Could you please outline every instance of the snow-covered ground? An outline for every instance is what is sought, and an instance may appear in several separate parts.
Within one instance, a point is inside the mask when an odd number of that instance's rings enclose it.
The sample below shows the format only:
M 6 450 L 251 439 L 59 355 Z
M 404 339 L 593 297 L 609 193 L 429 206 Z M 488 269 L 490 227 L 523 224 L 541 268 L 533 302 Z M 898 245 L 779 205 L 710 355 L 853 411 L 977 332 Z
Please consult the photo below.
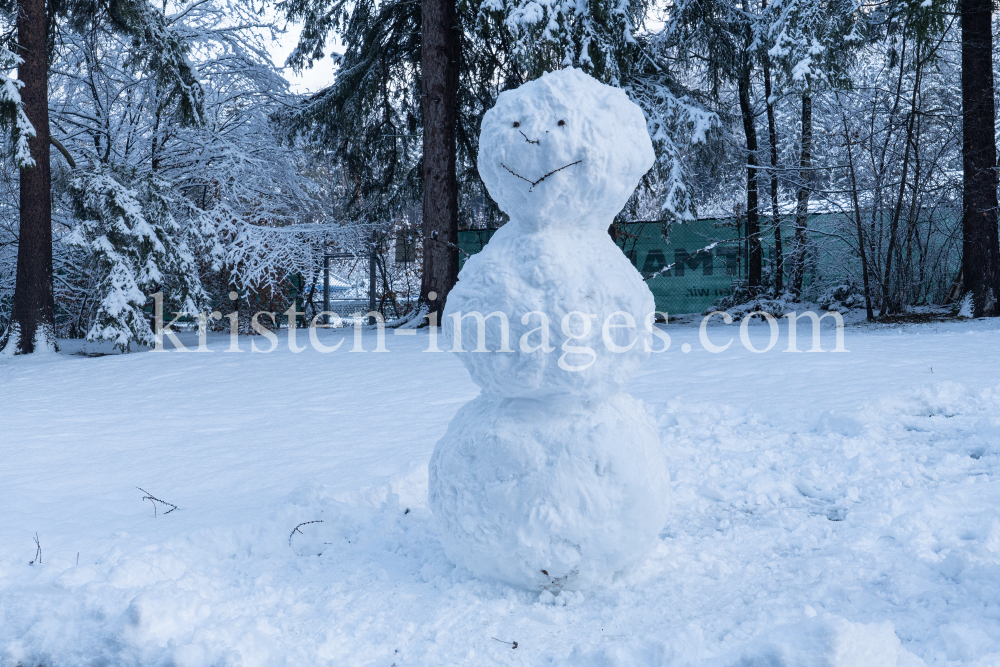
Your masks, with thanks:
M 291 354 L 284 342 L 271 354 L 227 354 L 228 337 L 211 337 L 209 354 L 169 352 L 95 357 L 76 356 L 80 343 L 66 341 L 63 354 L 0 361 L 0 665 L 92 665 L 702 665 L 1000 664 L 1000 322 L 970 321 L 893 327 L 851 326 L 846 333 L 847 353 L 784 353 L 784 337 L 770 353 L 752 354 L 741 345 L 737 326 L 708 329 L 715 344 L 736 338 L 726 353 L 710 354 L 700 344 L 697 324 L 669 325 L 672 347 L 649 360 L 628 390 L 645 404 L 660 432 L 674 479 L 672 517 L 651 560 L 588 593 L 529 593 L 477 580 L 445 559 L 426 503 L 427 464 L 431 451 L 459 406 L 479 393 L 454 355 L 427 353 L 428 332 L 387 337 L 387 353 L 351 353 L 350 331 L 322 332 L 322 342 L 347 341 L 338 352 Z M 756 324 L 750 338 L 764 348 L 768 328 Z M 137 487 L 178 507 L 156 508 Z

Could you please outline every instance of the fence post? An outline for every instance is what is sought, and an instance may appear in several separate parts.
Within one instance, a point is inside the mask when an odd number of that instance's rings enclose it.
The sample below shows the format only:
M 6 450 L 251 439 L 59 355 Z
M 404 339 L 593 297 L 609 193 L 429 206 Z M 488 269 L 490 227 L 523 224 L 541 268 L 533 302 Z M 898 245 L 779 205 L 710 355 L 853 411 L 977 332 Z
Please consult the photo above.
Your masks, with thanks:
M 327 327 L 330 323 L 329 311 L 331 306 L 330 299 L 330 254 L 324 254 L 323 277 L 323 311 L 324 309 L 323 322 Z
M 376 280 L 376 237 L 373 231 L 369 260 L 369 312 L 376 311 L 376 294 L 375 290 Z M 370 315 L 368 324 L 373 326 L 376 322 L 374 317 Z

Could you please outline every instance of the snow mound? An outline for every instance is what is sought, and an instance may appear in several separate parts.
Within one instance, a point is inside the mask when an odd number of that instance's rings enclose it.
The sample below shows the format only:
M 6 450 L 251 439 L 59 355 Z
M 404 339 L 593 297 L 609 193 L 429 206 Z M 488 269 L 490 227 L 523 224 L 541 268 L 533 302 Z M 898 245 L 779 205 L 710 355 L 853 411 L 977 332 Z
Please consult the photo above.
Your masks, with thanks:
M 733 667 L 922 667 L 924 662 L 903 648 L 891 622 L 865 624 L 851 622 L 839 617 L 829 615 L 814 617 L 802 622 L 781 627 L 750 644 L 735 662 L 718 663 Z
M 557 667 L 657 667 L 667 664 L 674 664 L 666 660 L 664 647 L 651 642 L 641 642 L 634 645 L 622 646 L 618 645 L 610 646 L 587 647 L 578 645 L 574 647 L 573 651 L 566 659 L 556 663 Z
M 483 395 L 462 407 L 435 449 L 430 465 L 430 503 L 442 527 L 441 538 L 446 554 L 459 565 L 517 587 L 576 590 L 606 581 L 612 575 L 649 554 L 656 542 L 669 510 L 669 476 L 657 434 L 640 401 L 621 393 L 606 401 L 594 403 L 568 398 L 553 403 Z
M 961 301 L 957 317 L 962 318 L 974 318 L 974 307 L 973 298 L 971 293 L 967 293 Z
M 954 381 L 943 381 L 932 385 L 915 388 L 906 395 L 889 397 L 879 402 L 878 408 L 890 413 L 915 416 L 938 416 L 951 417 L 955 415 L 967 413 L 974 409 L 977 402 L 964 386 Z

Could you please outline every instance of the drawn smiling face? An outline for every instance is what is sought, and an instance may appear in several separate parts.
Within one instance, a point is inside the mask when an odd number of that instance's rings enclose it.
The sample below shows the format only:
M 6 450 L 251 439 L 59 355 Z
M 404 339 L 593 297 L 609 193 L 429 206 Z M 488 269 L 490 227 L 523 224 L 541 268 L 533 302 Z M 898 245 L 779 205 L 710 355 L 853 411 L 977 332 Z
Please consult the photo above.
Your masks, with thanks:
M 511 218 L 532 229 L 589 227 L 606 230 L 612 219 L 623 207 L 643 174 L 653 165 L 654 156 L 643 113 L 621 90 L 604 85 L 577 69 L 565 69 L 545 75 L 514 90 L 502 93 L 494 107 L 484 117 L 480 139 L 479 172 L 492 197 Z

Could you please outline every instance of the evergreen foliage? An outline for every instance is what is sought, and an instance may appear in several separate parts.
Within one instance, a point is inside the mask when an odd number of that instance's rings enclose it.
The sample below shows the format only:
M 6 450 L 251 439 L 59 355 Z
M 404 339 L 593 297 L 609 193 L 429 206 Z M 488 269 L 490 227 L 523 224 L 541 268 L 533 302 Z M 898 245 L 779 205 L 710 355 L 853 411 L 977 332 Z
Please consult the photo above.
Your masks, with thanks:
M 0 86 L 0 128 L 7 130 L 9 143 L 6 144 L 5 152 L 13 157 L 15 164 L 20 168 L 27 168 L 35 165 L 28 146 L 28 139 L 35 136 L 35 131 L 25 114 L 19 91 L 23 86 L 23 82 L 4 74 L 3 82 Z M 21 60 L 17 55 L 0 45 L 0 70 L 7 72 L 17 67 Z
M 148 294 L 162 290 L 170 295 L 176 310 L 193 314 L 202 312 L 208 304 L 208 296 L 202 287 L 194 251 L 212 250 L 214 240 L 197 224 L 179 225 L 172 212 L 178 203 L 172 200 L 168 183 L 150 174 L 140 180 L 138 191 L 124 187 L 111 169 L 95 160 L 86 172 L 72 178 L 69 190 L 77 223 L 65 241 L 67 245 L 78 248 L 86 254 L 98 286 L 100 302 L 86 338 L 93 341 L 108 340 L 124 352 L 130 351 L 133 344 L 153 345 L 153 332 L 144 311 Z
M 663 215 L 688 220 L 696 215 L 685 162 L 693 144 L 704 143 L 717 118 L 700 104 L 700 96 L 671 74 L 671 44 L 654 35 L 636 34 L 651 6 L 644 0 L 546 3 L 488 0 L 479 6 L 462 1 L 458 6 L 462 35 L 461 79 L 457 135 L 462 225 L 499 224 L 503 218 L 481 184 L 476 166 L 480 121 L 499 93 L 557 68 L 575 66 L 610 84 L 622 87 L 646 111 L 658 158 L 658 170 L 645 183 L 660 194 Z M 346 49 L 336 62 L 336 82 L 281 118 L 292 136 L 303 135 L 338 153 L 343 163 L 347 184 L 341 194 L 344 208 L 356 217 L 383 221 L 420 199 L 419 163 L 422 121 L 418 101 L 420 81 L 419 3 L 407 1 L 381 3 L 361 2 L 351 6 L 327 0 L 286 0 L 278 5 L 289 19 L 304 21 L 303 36 L 287 62 L 295 68 L 311 67 L 324 54 L 329 33 L 337 32 Z

